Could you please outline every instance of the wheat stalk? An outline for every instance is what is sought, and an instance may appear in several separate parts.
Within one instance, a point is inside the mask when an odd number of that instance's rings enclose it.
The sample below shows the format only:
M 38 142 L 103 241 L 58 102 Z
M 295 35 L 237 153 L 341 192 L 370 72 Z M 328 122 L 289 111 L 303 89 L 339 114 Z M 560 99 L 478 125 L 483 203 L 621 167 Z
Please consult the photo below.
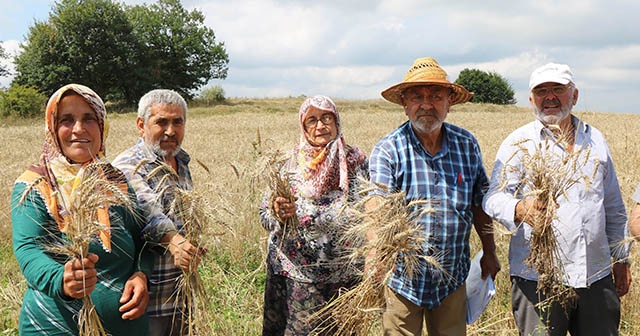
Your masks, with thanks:
M 65 239 L 47 248 L 52 252 L 74 258 L 83 259 L 88 255 L 90 242 L 98 240 L 99 232 L 108 230 L 98 219 L 97 208 L 107 209 L 111 206 L 117 205 L 126 207 L 133 211 L 133 201 L 125 191 L 121 190 L 117 184 L 106 177 L 111 174 L 122 175 L 109 164 L 97 161 L 89 164 L 84 168 L 79 184 L 73 191 L 71 202 L 66 205 L 68 216 L 66 220 Z M 88 295 L 82 298 L 82 307 L 78 313 L 77 322 L 80 336 L 103 336 L 107 335 L 90 296 Z M 125 182 L 123 175 L 120 182 Z
M 585 175 L 581 171 L 588 161 L 591 148 L 583 148 L 579 150 L 568 152 L 553 151 L 555 147 L 561 145 L 566 148 L 570 135 L 560 132 L 556 125 L 549 126 L 556 136 L 555 140 L 549 136 L 531 150 L 527 145 L 534 140 L 527 139 L 519 141 L 513 144 L 517 149 L 504 166 L 502 176 L 506 177 L 510 172 L 517 172 L 521 174 L 520 186 L 516 192 L 523 191 L 525 199 L 534 199 L 544 205 L 543 211 L 532 217 L 530 224 L 532 228 L 530 253 L 526 260 L 527 265 L 534 267 L 539 276 L 537 290 L 543 293 L 552 301 L 556 301 L 565 306 L 573 301 L 576 295 L 574 290 L 565 284 L 563 280 L 565 275 L 564 269 L 560 261 L 562 256 L 559 248 L 553 220 L 557 218 L 558 201 L 561 197 L 568 198 L 567 191 L 577 183 L 589 183 L 591 178 Z M 519 157 L 522 170 L 508 164 L 514 157 Z M 506 186 L 507 181 L 503 181 L 502 188 Z
M 284 219 L 277 214 L 275 207 L 275 198 L 282 197 L 291 203 L 295 203 L 295 196 L 292 188 L 293 174 L 286 171 L 285 166 L 290 159 L 288 155 L 283 155 L 279 150 L 265 154 L 266 162 L 266 169 L 268 180 L 268 185 L 270 192 L 268 204 L 271 212 L 281 225 L 282 229 L 282 235 L 281 244 L 285 241 L 287 235 L 290 234 L 295 241 L 299 236 L 299 219 L 294 212 L 291 217 Z
M 163 174 L 155 189 L 158 199 L 163 199 L 169 192 L 172 198 L 167 214 L 171 218 L 179 219 L 182 223 L 181 233 L 203 256 L 208 250 L 206 242 L 218 242 L 220 236 L 228 232 L 235 236 L 234 230 L 224 222 L 218 219 L 218 214 L 215 208 L 208 202 L 206 198 L 195 190 L 188 190 L 175 186 L 171 186 L 168 181 L 179 177 L 169 165 L 162 163 L 148 174 L 147 179 L 159 174 Z M 190 266 L 177 278 L 176 290 L 171 297 L 174 301 L 175 312 L 182 315 L 181 329 L 185 335 L 209 335 L 213 332 L 209 323 L 211 319 L 208 315 L 208 307 L 210 302 L 196 264 L 198 258 L 192 258 Z M 210 175 L 210 170 L 200 161 L 195 161 Z M 214 228 L 221 228 L 222 230 L 215 232 Z
M 362 281 L 353 288 L 342 290 L 338 296 L 311 316 L 311 318 L 320 322 L 315 331 L 322 332 L 330 331 L 332 335 L 370 335 L 385 308 L 384 289 L 389 278 L 396 269 L 396 265 L 401 264 L 404 276 L 410 279 L 415 276 L 419 266 L 425 264 L 434 273 L 447 277 L 446 273 L 438 261 L 438 256 L 424 254 L 424 247 L 428 242 L 422 226 L 418 223 L 421 217 L 434 211 L 429 201 L 419 200 L 407 203 L 404 192 L 392 193 L 382 196 L 369 193 L 380 186 L 372 189 L 362 189 L 359 194 L 365 196 L 343 211 L 351 211 L 359 220 L 341 223 L 342 231 L 341 245 L 351 246 L 350 253 L 345 257 L 349 265 L 361 265 L 363 260 L 369 256 L 368 264 L 372 265 L 371 269 L 361 275 Z M 377 206 L 373 209 L 362 211 L 368 202 L 376 202 Z M 373 232 L 374 239 L 367 239 L 367 232 Z

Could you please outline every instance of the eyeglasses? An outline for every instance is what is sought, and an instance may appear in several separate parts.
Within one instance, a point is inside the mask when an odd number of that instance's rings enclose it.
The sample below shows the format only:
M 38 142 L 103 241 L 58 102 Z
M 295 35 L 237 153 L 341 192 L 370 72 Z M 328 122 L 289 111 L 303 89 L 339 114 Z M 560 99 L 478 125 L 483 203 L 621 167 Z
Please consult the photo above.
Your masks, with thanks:
M 557 86 L 545 87 L 541 87 L 532 89 L 533 94 L 538 97 L 540 98 L 542 97 L 546 97 L 550 91 L 553 92 L 554 95 L 559 96 L 565 94 L 567 91 L 571 86 L 569 85 L 559 85 Z
M 305 120 L 303 125 L 307 128 L 313 128 L 317 126 L 317 122 L 320 121 L 326 126 L 333 124 L 335 121 L 335 116 L 331 113 L 325 113 L 318 119 L 314 117 L 310 117 Z

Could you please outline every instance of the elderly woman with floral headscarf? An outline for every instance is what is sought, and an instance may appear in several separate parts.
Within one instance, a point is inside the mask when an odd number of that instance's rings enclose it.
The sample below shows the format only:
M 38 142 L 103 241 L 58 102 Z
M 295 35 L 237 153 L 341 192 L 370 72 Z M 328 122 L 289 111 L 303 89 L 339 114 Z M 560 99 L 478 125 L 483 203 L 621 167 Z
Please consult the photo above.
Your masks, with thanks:
M 262 226 L 271 232 L 268 243 L 267 274 L 264 303 L 263 335 L 306 335 L 317 326 L 308 317 L 318 310 L 334 296 L 341 287 L 351 287 L 358 279 L 353 268 L 345 266 L 344 260 L 338 260 L 345 255 L 339 236 L 340 223 L 350 219 L 346 212 L 341 211 L 356 193 L 356 177 L 361 174 L 367 177 L 367 162 L 365 154 L 357 148 L 347 145 L 342 135 L 340 116 L 335 105 L 330 98 L 323 96 L 314 96 L 305 100 L 299 110 L 300 140 L 293 148 L 291 156 L 280 173 L 291 181 L 290 187 L 294 198 L 288 199 L 282 195 L 271 195 L 272 191 L 268 191 L 260 210 Z M 285 229 L 283 223 L 291 217 L 297 217 L 299 223 L 292 233 L 290 228 Z
M 69 246 L 72 223 L 78 223 L 74 216 L 80 216 L 77 205 L 81 196 L 82 176 L 97 167 L 99 175 L 113 187 L 112 192 L 116 193 L 120 190 L 125 199 L 135 200 L 135 196 L 128 186 L 123 174 L 104 160 L 105 142 L 108 132 L 105 106 L 99 96 L 85 85 L 69 84 L 59 89 L 51 96 L 46 107 L 46 130 L 45 141 L 39 163 L 31 166 L 16 180 L 12 197 L 12 229 L 14 252 L 27 283 L 27 288 L 20 313 L 19 328 L 20 335 L 78 335 L 79 311 L 83 304 L 82 298 L 89 295 L 105 331 L 111 335 L 148 335 L 148 322 L 145 311 L 148 300 L 147 277 L 152 261 L 144 252 L 140 234 L 141 222 L 135 206 L 113 205 L 100 206 L 88 210 L 99 224 L 99 231 L 89 239 L 88 252 L 80 257 L 68 257 L 61 247 Z

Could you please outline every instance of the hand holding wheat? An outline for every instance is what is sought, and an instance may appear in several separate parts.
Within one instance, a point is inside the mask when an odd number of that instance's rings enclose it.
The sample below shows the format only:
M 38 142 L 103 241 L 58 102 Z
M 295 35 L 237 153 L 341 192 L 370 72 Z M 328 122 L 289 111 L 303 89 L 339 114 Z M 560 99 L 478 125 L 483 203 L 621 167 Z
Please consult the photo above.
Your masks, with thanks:
M 175 233 L 165 235 L 166 239 L 168 242 L 167 248 L 174 258 L 174 265 L 186 272 L 191 271 L 196 271 L 200 261 L 201 256 L 207 251 L 195 247 L 190 241 L 180 234 L 173 232 Z
M 515 214 L 515 218 L 514 218 L 516 222 L 524 222 L 528 223 L 532 225 L 539 222 L 536 218 L 544 217 L 547 210 L 547 204 L 537 199 L 522 199 L 516 204 Z M 557 209 L 559 205 L 555 204 L 555 208 Z
M 273 207 L 276 213 L 279 218 L 284 220 L 292 217 L 296 212 L 296 206 L 295 202 L 296 198 L 295 197 L 291 200 L 281 196 L 275 198 Z
M 97 272 L 95 268 L 95 265 L 98 260 L 98 256 L 94 254 L 88 254 L 84 259 L 74 258 L 66 262 L 64 266 L 63 281 L 63 292 L 69 297 L 79 299 L 88 296 L 94 289 L 97 282 Z

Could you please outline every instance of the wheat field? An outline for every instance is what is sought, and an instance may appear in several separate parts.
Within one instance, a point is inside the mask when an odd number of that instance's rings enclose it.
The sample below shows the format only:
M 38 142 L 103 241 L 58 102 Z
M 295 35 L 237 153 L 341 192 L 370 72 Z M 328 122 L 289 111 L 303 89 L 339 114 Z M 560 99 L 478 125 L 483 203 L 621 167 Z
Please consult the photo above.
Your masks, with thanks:
M 235 229 L 236 237 L 225 235 L 218 241 L 211 241 L 210 252 L 200 269 L 211 301 L 208 312 L 212 329 L 216 335 L 260 335 L 262 319 L 262 298 L 265 276 L 264 261 L 267 233 L 260 225 L 257 213 L 266 185 L 266 177 L 257 163 L 268 149 L 289 149 L 300 135 L 296 112 L 304 97 L 276 99 L 231 99 L 221 106 L 192 108 L 188 113 L 186 134 L 183 146 L 192 156 L 191 168 L 197 190 L 208 198 L 223 222 Z M 0 237 L 0 262 L 3 266 L 0 275 L 0 335 L 17 335 L 17 320 L 22 292 L 26 285 L 13 256 L 11 242 L 10 195 L 15 178 L 29 165 L 38 159 L 44 137 L 44 120 L 37 119 L 18 123 L 0 124 L 0 159 L 4 168 L 0 171 Z M 453 107 L 446 120 L 469 130 L 479 139 L 486 169 L 490 173 L 497 149 L 504 138 L 514 129 L 534 119 L 531 110 L 522 107 L 467 103 Z M 576 115 L 602 131 L 609 142 L 628 213 L 633 205 L 630 198 L 640 178 L 640 143 L 632 140 L 640 120 L 640 115 L 576 111 Z M 401 107 L 381 100 L 336 100 L 343 124 L 342 130 L 347 143 L 358 146 L 368 154 L 379 139 L 407 119 Z M 510 311 L 510 287 L 507 261 L 508 235 L 497 233 L 496 238 L 502 269 L 496 280 L 497 294 L 479 320 L 468 327 L 468 335 L 517 335 Z M 636 261 L 639 255 L 634 248 L 632 254 L 632 275 L 636 280 L 622 302 L 621 335 L 640 335 L 640 304 L 636 303 L 640 295 L 640 267 Z M 137 138 L 134 113 L 108 115 L 111 126 L 107 146 L 107 158 L 112 159 L 123 150 L 133 145 Z M 472 240 L 472 253 L 480 250 L 479 241 L 474 233 Z M 211 176 L 197 161 L 209 168 Z

